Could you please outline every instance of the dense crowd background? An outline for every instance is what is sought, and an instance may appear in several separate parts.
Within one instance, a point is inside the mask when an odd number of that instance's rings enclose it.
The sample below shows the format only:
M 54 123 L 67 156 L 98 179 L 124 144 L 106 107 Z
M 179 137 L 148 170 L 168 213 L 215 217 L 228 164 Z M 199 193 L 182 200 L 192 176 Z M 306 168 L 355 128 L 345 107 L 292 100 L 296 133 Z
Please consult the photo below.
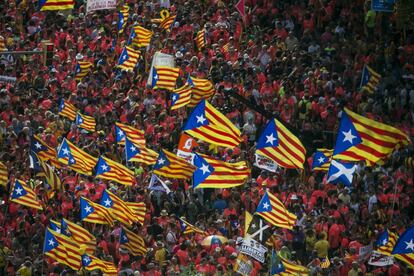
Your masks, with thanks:
M 396 26 L 396 18 L 390 13 L 376 13 L 370 10 L 370 3 L 361 0 L 289 1 L 246 0 L 247 14 L 244 21 L 234 7 L 234 1 L 171 1 L 171 12 L 178 15 L 170 33 L 160 29 L 150 19 L 158 18 L 161 6 L 157 1 L 125 1 L 130 7 L 128 26 L 138 24 L 156 32 L 150 46 L 134 72 L 120 72 L 116 67 L 120 52 L 129 35 L 129 28 L 118 35 L 116 11 L 102 11 L 86 15 L 85 3 L 77 1 L 74 9 L 67 13 L 37 11 L 36 1 L 1 1 L 0 35 L 4 36 L 8 50 L 26 50 L 41 49 L 41 40 L 48 39 L 56 45 L 53 66 L 46 69 L 39 55 L 0 55 L 0 75 L 17 76 L 16 83 L 0 83 L 0 159 L 8 166 L 10 175 L 36 184 L 40 179 L 34 176 L 29 166 L 28 154 L 31 135 L 38 134 L 49 146 L 56 147 L 65 136 L 93 156 L 104 154 L 111 159 L 124 162 L 122 150 L 115 145 L 114 123 L 120 121 L 144 130 L 148 145 L 155 150 L 162 148 L 174 151 L 189 110 L 170 111 L 170 95 L 165 91 L 154 91 L 146 86 L 147 70 L 153 54 L 157 51 L 174 55 L 180 71 L 178 86 L 185 82 L 188 75 L 211 79 L 217 91 L 210 101 L 230 118 L 242 131 L 244 142 L 234 150 L 220 149 L 213 154 L 227 161 L 247 160 L 253 165 L 255 140 L 266 122 L 265 113 L 276 115 L 300 138 L 307 150 L 307 160 L 304 173 L 280 168 L 275 174 L 252 167 L 251 179 L 241 187 L 222 190 L 205 189 L 193 190 L 190 182 L 171 180 L 166 181 L 173 193 L 148 192 L 149 169 L 137 164 L 134 168 L 138 184 L 129 189 L 89 177 L 77 177 L 73 171 L 63 169 L 59 172 L 65 189 L 48 201 L 42 188 L 36 191 L 48 204 L 44 211 L 38 212 L 6 201 L 9 193 L 1 186 L 3 202 L 0 217 L 0 275 L 39 275 L 42 270 L 49 275 L 76 275 L 63 266 L 42 256 L 43 236 L 49 219 L 67 218 L 72 221 L 79 221 L 79 194 L 98 202 L 104 187 L 109 188 L 126 201 L 145 201 L 148 210 L 144 227 L 137 224 L 133 230 L 143 236 L 150 251 L 145 257 L 135 257 L 118 248 L 119 223 L 114 228 L 83 223 L 98 239 L 98 257 L 114 261 L 121 275 L 171 275 L 203 273 L 207 275 L 230 275 L 237 255 L 237 238 L 243 236 L 244 210 L 254 212 L 266 187 L 278 195 L 290 211 L 298 215 L 298 224 L 292 231 L 276 228 L 271 245 L 293 261 L 310 266 L 312 275 L 413 275 L 413 270 L 397 260 L 393 266 L 377 268 L 358 261 L 359 248 L 375 240 L 386 227 L 400 233 L 414 220 L 413 168 L 403 162 L 412 152 L 411 146 L 396 151 L 384 164 L 371 167 L 359 164 L 351 187 L 327 184 L 323 174 L 309 171 L 313 153 L 318 147 L 333 148 L 340 110 L 345 106 L 365 116 L 395 126 L 413 137 L 414 131 L 414 35 L 409 29 L 403 34 Z M 72 103 L 85 114 L 95 117 L 98 126 L 96 133 L 85 133 L 58 114 L 58 103 L 62 98 Z M 198 244 L 202 238 L 199 234 L 183 235 L 174 216 L 182 217 L 210 234 L 219 234 L 229 238 L 229 243 L 211 250 Z M 366 63 L 383 76 L 381 82 L 374 94 L 359 91 L 361 71 Z M 74 77 L 76 62 L 82 60 L 94 63 L 93 71 L 79 83 Z M 207 30 L 207 47 L 199 52 L 194 45 L 194 34 L 203 27 Z M 231 93 L 238 93 L 259 108 L 260 114 L 232 97 Z M 326 257 L 328 253 L 332 263 L 328 269 L 319 268 L 317 259 Z M 268 271 L 267 265 L 254 261 L 254 276 Z M 208 152 L 208 145 L 201 143 L 200 152 Z

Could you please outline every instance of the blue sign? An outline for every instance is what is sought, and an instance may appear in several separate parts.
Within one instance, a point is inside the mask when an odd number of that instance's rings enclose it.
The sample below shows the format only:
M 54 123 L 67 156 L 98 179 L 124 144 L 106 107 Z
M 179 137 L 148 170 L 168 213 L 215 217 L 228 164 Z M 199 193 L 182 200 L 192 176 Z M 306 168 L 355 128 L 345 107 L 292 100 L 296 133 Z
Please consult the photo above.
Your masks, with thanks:
M 371 9 L 378 12 L 393 12 L 394 10 L 394 8 L 395 0 L 372 0 L 372 2 Z

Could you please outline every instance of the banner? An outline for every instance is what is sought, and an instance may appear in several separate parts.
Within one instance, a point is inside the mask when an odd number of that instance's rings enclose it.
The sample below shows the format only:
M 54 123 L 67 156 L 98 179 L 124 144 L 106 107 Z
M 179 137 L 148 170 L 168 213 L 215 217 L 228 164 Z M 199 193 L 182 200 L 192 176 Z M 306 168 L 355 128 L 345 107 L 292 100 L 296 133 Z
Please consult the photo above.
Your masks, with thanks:
M 253 268 L 253 264 L 252 263 L 247 256 L 239 253 L 237 257 L 236 262 L 234 267 L 234 271 L 244 276 L 250 275 Z
M 278 165 L 273 161 L 268 158 L 258 154 L 255 154 L 255 161 L 254 165 L 259 168 L 264 169 L 271 172 L 276 172 L 278 167 Z
M 394 259 L 393 256 L 387 256 L 380 253 L 376 251 L 373 251 L 368 262 L 369 265 L 377 266 L 381 267 L 391 265 L 394 263 Z
M 87 13 L 92 12 L 98 10 L 112 9 L 116 9 L 117 5 L 116 0 L 87 0 Z
M 372 0 L 371 5 L 371 9 L 378 12 L 393 12 L 394 10 L 394 6 L 395 0 Z
M 373 250 L 373 246 L 372 244 L 368 244 L 370 245 L 360 247 L 359 252 L 359 259 L 360 261 L 367 260 L 372 252 Z
M 0 82 L 13 83 L 15 83 L 17 79 L 15 78 L 17 77 L 13 77 L 2 75 L 0 75 Z
M 153 57 L 149 74 L 147 82 L 147 86 L 151 86 L 152 82 L 153 68 L 154 66 L 158 66 L 175 67 L 175 59 L 173 55 L 165 54 L 160 52 L 156 52 Z
M 264 246 L 258 242 L 248 237 L 246 237 L 240 247 L 240 252 L 247 255 L 252 257 L 262 263 L 266 262 L 265 261 L 265 253 L 266 253 L 268 249 Z

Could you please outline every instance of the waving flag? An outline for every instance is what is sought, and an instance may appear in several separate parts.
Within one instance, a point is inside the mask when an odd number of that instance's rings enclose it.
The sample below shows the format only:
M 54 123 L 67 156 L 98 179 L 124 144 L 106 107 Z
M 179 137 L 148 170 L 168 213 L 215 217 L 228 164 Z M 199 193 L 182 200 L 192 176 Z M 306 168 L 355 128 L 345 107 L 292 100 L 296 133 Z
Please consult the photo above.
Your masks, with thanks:
M 96 239 L 90 232 L 79 225 L 75 223 L 63 218 L 61 221 L 60 226 L 62 233 L 63 234 L 70 237 L 80 245 L 81 249 L 84 248 L 87 253 L 92 254 L 95 252 L 96 248 Z
M 131 30 L 130 36 L 128 41 L 128 45 L 134 45 L 140 48 L 142 47 L 146 47 L 150 44 L 153 34 L 153 32 L 143 27 L 139 26 L 133 26 Z
M 329 168 L 333 150 L 329 149 L 325 149 L 324 148 L 320 149 L 317 149 L 314 155 L 312 165 L 312 171 L 327 171 Z
M 145 256 L 147 252 L 147 249 L 143 238 L 139 236 L 131 231 L 123 227 L 121 231 L 120 238 L 120 247 L 129 250 L 132 255 L 137 256 Z
M 39 158 L 38 160 L 40 164 L 43 169 L 44 173 L 44 177 L 48 185 L 50 185 L 51 189 L 54 191 L 59 191 L 63 190 L 62 187 L 61 181 L 59 177 L 51 167 L 46 163 Z
M 30 137 L 31 144 L 30 148 L 31 154 L 36 154 L 38 158 L 44 161 L 49 161 L 50 165 L 56 168 L 60 168 L 61 166 L 57 158 L 57 153 L 55 149 L 49 146 L 44 142 L 41 140 L 39 136 L 35 135 Z
M 319 266 L 324 269 L 328 268 L 329 266 L 330 268 L 330 264 L 331 264 L 328 256 L 327 256 L 323 259 L 322 260 Z
M 75 1 L 73 0 L 39 0 L 39 10 L 42 11 L 53 11 L 62 10 L 73 9 L 75 4 Z
M 168 67 L 164 66 L 154 66 L 152 72 L 152 85 L 151 85 L 153 89 L 164 89 L 168 90 L 173 91 L 176 85 L 176 82 L 179 75 L 179 68 Z
M 59 162 L 68 166 L 75 171 L 82 174 L 88 175 L 92 175 L 92 172 L 97 162 L 97 158 L 93 157 L 77 147 L 68 140 L 65 137 L 58 148 L 58 154 L 57 154 Z
M 364 65 L 364 67 L 362 73 L 360 87 L 361 90 L 364 90 L 370 93 L 374 93 L 374 92 L 380 81 L 381 77 L 381 75 L 376 72 L 371 68 L 367 65 Z
M 35 193 L 24 181 L 16 179 L 10 191 L 10 201 L 26 206 L 32 208 L 40 210 L 43 210 L 41 202 L 37 200 L 37 197 Z
M 356 169 L 356 165 L 352 163 L 345 163 L 340 161 L 334 160 L 332 160 L 328 172 L 327 178 L 327 182 L 335 184 L 342 183 L 347 186 L 349 186 L 352 184 L 353 174 L 355 173 Z
M 84 115 L 78 112 L 76 116 L 76 118 L 75 122 L 78 127 L 88 131 L 90 132 L 94 132 L 96 127 L 96 123 L 95 118 L 90 116 Z
M 84 221 L 99 224 L 108 224 L 113 227 L 113 222 L 112 215 L 110 211 L 104 207 L 89 200 L 81 196 L 80 201 L 81 217 L 81 221 Z
M 118 144 L 123 145 L 125 144 L 125 137 L 126 137 L 134 143 L 139 144 L 145 145 L 146 144 L 144 131 L 138 129 L 119 122 L 116 122 L 115 126 L 116 136 L 116 140 Z
M 191 102 L 192 88 L 188 85 L 187 84 L 179 88 L 173 90 L 172 93 L 171 100 L 172 98 L 171 106 L 171 110 L 175 110 L 183 107 L 187 105 Z
M 60 115 L 67 118 L 72 121 L 74 121 L 76 117 L 78 110 L 74 105 L 62 99 L 61 99 L 58 112 L 59 114 Z
M 171 191 L 165 183 L 159 178 L 154 174 L 152 174 L 148 188 L 148 190 L 155 191 L 159 191 L 164 192 L 168 195 Z
M 178 179 L 187 179 L 191 177 L 195 169 L 195 167 L 183 159 L 179 157 L 172 153 L 165 150 L 162 150 L 159 154 L 158 158 L 156 162 L 153 167 L 153 173 L 166 177 Z
M 100 270 L 105 275 L 118 275 L 117 270 L 114 264 L 113 263 L 101 260 L 91 255 L 87 254 L 83 254 L 82 257 L 82 267 L 86 269 L 88 271 Z
M 247 165 L 246 161 L 242 161 L 235 163 L 227 163 L 213 158 L 206 155 L 196 154 L 194 158 L 194 164 L 197 168 L 193 175 L 193 188 L 228 188 L 243 185 L 246 181 L 250 174 L 250 170 Z
M 198 143 L 196 142 L 194 138 L 185 133 L 182 133 L 178 144 L 177 152 L 177 156 L 178 156 L 184 159 L 188 162 L 192 164 L 193 164 L 193 160 L 195 155 L 195 153 L 193 153 L 194 149 L 199 147 Z
M 44 242 L 44 246 L 43 251 L 45 255 L 55 260 L 60 263 L 68 266 L 73 269 L 77 271 L 81 268 L 81 260 L 80 249 L 79 245 L 75 241 L 64 235 L 58 233 L 54 231 L 49 228 L 47 228 L 45 237 Z
M 126 161 L 129 162 L 137 162 L 142 163 L 148 165 L 154 165 L 157 159 L 158 155 L 159 154 L 154 151 L 145 147 L 145 145 L 142 145 L 134 143 L 128 138 L 125 138 L 125 147 Z
M 161 28 L 165 30 L 169 31 L 171 30 L 171 26 L 174 24 L 176 16 L 174 15 L 171 15 L 164 17 L 161 22 L 159 26 Z
M 396 244 L 398 239 L 398 235 L 386 229 L 378 238 L 376 241 L 377 251 L 382 254 L 387 256 L 391 255 L 392 252 Z
M 0 185 L 7 187 L 8 181 L 8 169 L 6 165 L 2 162 L 0 162 Z
M 233 148 L 239 145 L 242 140 L 240 134 L 240 130 L 235 127 L 228 118 L 221 113 L 205 100 L 202 100 L 194 109 L 188 119 L 183 129 L 185 132 L 194 137 L 215 145 L 225 147 Z
M 135 183 L 135 177 L 133 171 L 132 171 L 120 163 L 117 162 L 105 157 L 101 156 L 98 160 L 96 167 L 96 172 L 95 176 L 101 179 L 108 180 L 116 182 L 120 184 L 129 186 Z
M 191 96 L 191 101 L 189 105 L 187 106 L 191 107 L 195 107 L 202 99 L 206 99 L 206 100 L 213 96 L 215 92 L 214 86 L 213 86 L 212 82 L 206 79 L 200 79 L 193 77 L 188 77 L 187 82 L 187 84 L 191 86 L 192 95 Z
M 111 210 L 112 213 L 117 220 L 126 225 L 132 225 L 135 221 L 139 221 L 138 220 L 133 211 L 127 206 L 126 202 L 125 202 L 114 194 L 107 190 L 103 190 L 102 196 L 100 200 L 100 204 L 106 208 Z
M 118 68 L 120 68 L 127 71 L 133 71 L 136 66 L 141 55 L 141 53 L 139 50 L 135 50 L 131 47 L 125 46 L 122 52 L 118 61 Z
M 75 79 L 78 81 L 82 80 L 89 72 L 91 72 L 93 65 L 93 63 L 89 62 L 85 62 L 79 61 L 76 66 L 75 71 Z
M 195 40 L 196 46 L 199 51 L 201 51 L 206 45 L 206 34 L 205 29 L 201 29 L 197 34 L 194 40 Z
M 146 206 L 144 202 L 125 202 L 128 207 L 129 208 L 131 209 L 137 218 L 139 223 L 142 225 L 144 225 L 145 218 L 146 212 Z
M 203 235 L 207 235 L 208 234 L 204 231 L 198 228 L 181 218 L 177 218 L 180 224 L 181 230 L 184 235 L 187 234 L 194 233 Z
M 254 214 L 249 225 L 247 229 L 247 234 L 246 236 L 257 241 L 262 244 L 265 244 L 268 239 L 272 236 L 273 232 L 271 227 L 267 224 L 265 220 L 264 220 L 259 216 Z
M 272 160 L 282 167 L 289 168 L 296 168 L 303 169 L 303 165 L 305 158 L 306 151 L 300 140 L 287 129 L 282 123 L 275 119 L 271 119 L 268 123 L 258 140 L 256 147 L 256 153 L 266 157 Z
M 129 9 L 130 9 L 128 5 L 124 5 L 120 10 L 118 13 L 118 25 L 117 23 L 118 28 L 118 32 L 121 34 L 123 33 L 127 23 L 129 16 Z
M 399 238 L 397 241 L 392 253 L 397 258 L 407 264 L 409 267 L 414 268 L 414 226 L 412 226 L 406 230 Z
M 296 215 L 289 212 L 281 201 L 274 195 L 269 192 L 266 192 L 259 203 L 257 208 L 256 213 L 262 217 L 267 221 L 273 225 L 279 227 L 288 229 L 292 229 L 296 222 Z
M 289 261 L 285 259 L 278 254 L 273 250 L 272 252 L 271 261 L 271 271 L 270 275 L 279 275 L 286 276 L 290 275 L 301 276 L 308 276 L 309 274 L 309 270 L 305 267 Z

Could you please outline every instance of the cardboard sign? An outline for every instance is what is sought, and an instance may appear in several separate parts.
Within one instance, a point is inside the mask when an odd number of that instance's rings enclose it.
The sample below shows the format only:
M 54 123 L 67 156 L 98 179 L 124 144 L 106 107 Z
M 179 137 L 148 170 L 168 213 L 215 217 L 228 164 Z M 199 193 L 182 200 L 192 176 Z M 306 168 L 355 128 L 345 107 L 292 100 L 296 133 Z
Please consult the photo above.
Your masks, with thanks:
M 266 262 L 265 261 L 265 253 L 266 253 L 268 249 L 260 243 L 248 237 L 246 237 L 240 247 L 240 252 L 247 255 L 252 257 L 262 263 Z
M 377 266 L 381 267 L 391 265 L 394 263 L 394 259 L 393 256 L 387 256 L 380 253 L 376 251 L 373 251 L 368 262 L 369 265 Z
M 98 10 L 112 9 L 116 9 L 117 5 L 116 0 L 88 0 L 87 3 L 87 13 L 92 12 Z
M 273 161 L 268 158 L 258 154 L 255 154 L 255 161 L 254 165 L 259 168 L 264 169 L 271 172 L 276 172 L 278 167 L 278 165 Z
M 371 5 L 371 9 L 378 12 L 393 12 L 394 10 L 394 6 L 395 0 L 372 0 Z

